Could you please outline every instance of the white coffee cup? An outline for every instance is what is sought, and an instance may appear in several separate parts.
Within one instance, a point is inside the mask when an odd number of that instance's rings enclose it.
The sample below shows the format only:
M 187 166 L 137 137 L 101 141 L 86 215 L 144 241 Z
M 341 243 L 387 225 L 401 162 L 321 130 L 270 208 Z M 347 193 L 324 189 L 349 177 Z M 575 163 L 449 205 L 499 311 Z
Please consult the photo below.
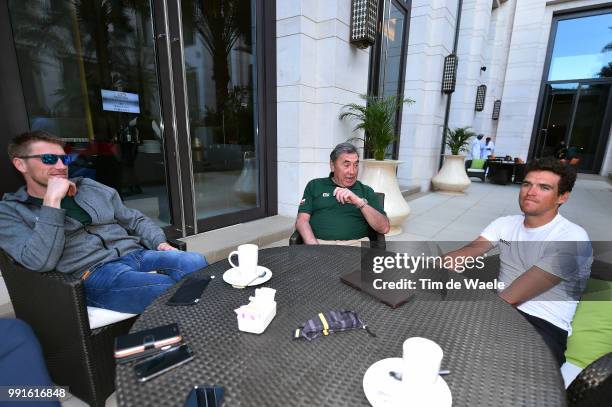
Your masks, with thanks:
M 253 276 L 257 273 L 258 257 L 258 246 L 254 244 L 245 244 L 238 246 L 238 250 L 231 252 L 228 257 L 228 260 L 231 266 L 237 269 L 240 276 L 243 277 L 248 277 Z M 238 257 L 238 266 L 232 262 L 232 256 L 236 254 Z
M 402 387 L 409 392 L 416 392 L 420 393 L 425 392 L 433 386 L 438 379 L 443 355 L 443 351 L 441 347 L 433 341 L 426 338 L 418 337 L 413 337 L 404 341 L 403 346 L 402 381 Z

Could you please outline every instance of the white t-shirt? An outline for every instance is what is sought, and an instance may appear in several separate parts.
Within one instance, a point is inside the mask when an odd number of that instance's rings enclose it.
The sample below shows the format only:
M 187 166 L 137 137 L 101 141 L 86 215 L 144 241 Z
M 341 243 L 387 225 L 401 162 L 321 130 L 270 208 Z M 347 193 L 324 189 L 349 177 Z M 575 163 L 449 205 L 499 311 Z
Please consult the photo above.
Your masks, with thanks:
M 592 247 L 586 231 L 581 227 L 569 221 L 559 214 L 548 224 L 535 228 L 525 228 L 524 223 L 524 214 L 497 218 L 480 235 L 500 249 L 500 272 L 499 279 L 507 287 L 518 277 L 533 266 L 537 267 L 560 278 L 561 282 L 545 292 L 521 304 L 517 308 L 526 313 L 545 320 L 571 333 L 571 323 L 579 299 L 589 277 L 592 260 Z

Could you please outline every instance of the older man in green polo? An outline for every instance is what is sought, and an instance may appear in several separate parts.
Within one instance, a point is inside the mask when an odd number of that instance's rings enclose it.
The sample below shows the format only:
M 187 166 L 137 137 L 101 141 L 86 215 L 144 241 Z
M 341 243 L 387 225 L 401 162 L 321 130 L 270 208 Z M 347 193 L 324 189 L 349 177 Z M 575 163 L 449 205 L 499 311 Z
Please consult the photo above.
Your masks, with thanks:
M 312 180 L 306 186 L 303 197 L 299 206 L 296 227 L 305 244 L 339 244 L 358 245 L 360 241 L 367 237 L 369 227 L 383 234 L 389 231 L 389 221 L 372 188 L 357 180 L 359 163 L 359 157 L 357 149 L 351 143 L 341 143 L 334 148 L 330 155 L 330 166 L 331 172 L 327 178 L 320 178 Z

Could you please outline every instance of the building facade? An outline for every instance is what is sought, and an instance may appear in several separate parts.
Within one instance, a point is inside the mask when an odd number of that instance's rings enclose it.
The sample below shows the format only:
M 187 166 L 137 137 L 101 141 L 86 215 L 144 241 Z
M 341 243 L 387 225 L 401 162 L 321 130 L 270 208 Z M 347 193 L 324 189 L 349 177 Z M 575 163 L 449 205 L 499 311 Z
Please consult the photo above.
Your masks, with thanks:
M 553 154 L 562 139 L 579 161 L 579 171 L 605 175 L 612 170 L 612 145 L 610 141 L 610 63 L 612 59 L 612 4 L 606 1 L 484 0 L 414 0 L 409 3 L 410 13 L 409 26 L 402 96 L 414 99 L 415 103 L 404 107 L 401 116 L 401 134 L 396 156 L 401 162 L 398 171 L 399 184 L 427 190 L 439 167 L 445 121 L 450 128 L 470 126 L 474 132 L 492 137 L 496 145 L 496 155 L 518 157 L 525 159 Z M 372 86 L 371 68 L 386 63 L 364 56 L 365 52 L 349 45 L 350 6 L 348 1 L 297 2 L 286 2 L 282 12 L 277 13 L 279 54 L 278 109 L 279 166 L 287 169 L 279 173 L 279 211 L 288 216 L 294 215 L 301 190 L 313 175 L 323 176 L 327 170 L 327 154 L 334 144 L 351 137 L 351 126 L 336 119 L 343 104 L 360 101 L 358 95 Z M 393 19 L 393 4 L 398 8 L 398 1 L 384 1 L 384 12 L 379 17 L 379 30 L 384 32 L 369 52 L 373 53 L 394 35 L 387 22 Z M 455 91 L 449 95 L 442 92 L 444 57 L 455 53 L 458 59 Z M 475 110 L 477 87 L 487 86 L 482 111 Z M 292 57 L 285 60 L 280 49 L 281 42 L 291 49 Z M 497 117 L 492 118 L 496 100 L 499 107 Z
M 399 184 L 427 190 L 441 163 L 443 129 L 467 126 L 494 139 L 496 155 L 529 158 L 556 154 L 562 140 L 581 171 L 605 175 L 612 171 L 612 147 L 610 139 L 612 68 L 612 2 L 595 0 L 377 0 L 377 37 L 373 46 L 361 49 L 350 43 L 353 0 L 149 0 L 140 2 L 0 0 L 0 65 L 1 149 L 18 132 L 42 129 L 62 136 L 77 159 L 71 175 L 90 176 L 118 189 L 127 205 L 140 209 L 178 237 L 277 214 L 294 217 L 306 182 L 329 173 L 329 153 L 335 144 L 360 135 L 353 132 L 354 123 L 338 120 L 345 103 L 362 103 L 361 94 L 398 95 L 415 101 L 400 108 L 395 122 L 400 136 L 387 155 L 402 161 L 398 168 Z M 0 160 L 0 192 L 14 191 L 20 180 L 5 159 Z M 442 93 L 445 58 L 453 53 L 457 58 L 454 92 Z M 476 109 L 478 88 L 483 97 Z

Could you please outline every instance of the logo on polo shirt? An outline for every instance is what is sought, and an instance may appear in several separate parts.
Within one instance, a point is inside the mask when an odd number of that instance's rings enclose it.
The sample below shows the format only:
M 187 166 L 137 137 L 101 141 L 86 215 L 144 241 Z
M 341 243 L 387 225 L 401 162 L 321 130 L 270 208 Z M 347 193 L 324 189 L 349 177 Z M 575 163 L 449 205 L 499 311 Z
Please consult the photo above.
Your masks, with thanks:
M 330 193 L 324 192 L 326 193 L 322 193 L 322 197 L 329 197 L 330 195 Z
M 305 204 L 306 200 L 304 197 L 303 200 L 302 198 L 299 204 L 300 206 L 304 204 Z
M 499 240 L 501 244 L 502 243 L 508 246 L 510 246 L 510 242 L 509 242 L 505 240 L 500 238 Z

